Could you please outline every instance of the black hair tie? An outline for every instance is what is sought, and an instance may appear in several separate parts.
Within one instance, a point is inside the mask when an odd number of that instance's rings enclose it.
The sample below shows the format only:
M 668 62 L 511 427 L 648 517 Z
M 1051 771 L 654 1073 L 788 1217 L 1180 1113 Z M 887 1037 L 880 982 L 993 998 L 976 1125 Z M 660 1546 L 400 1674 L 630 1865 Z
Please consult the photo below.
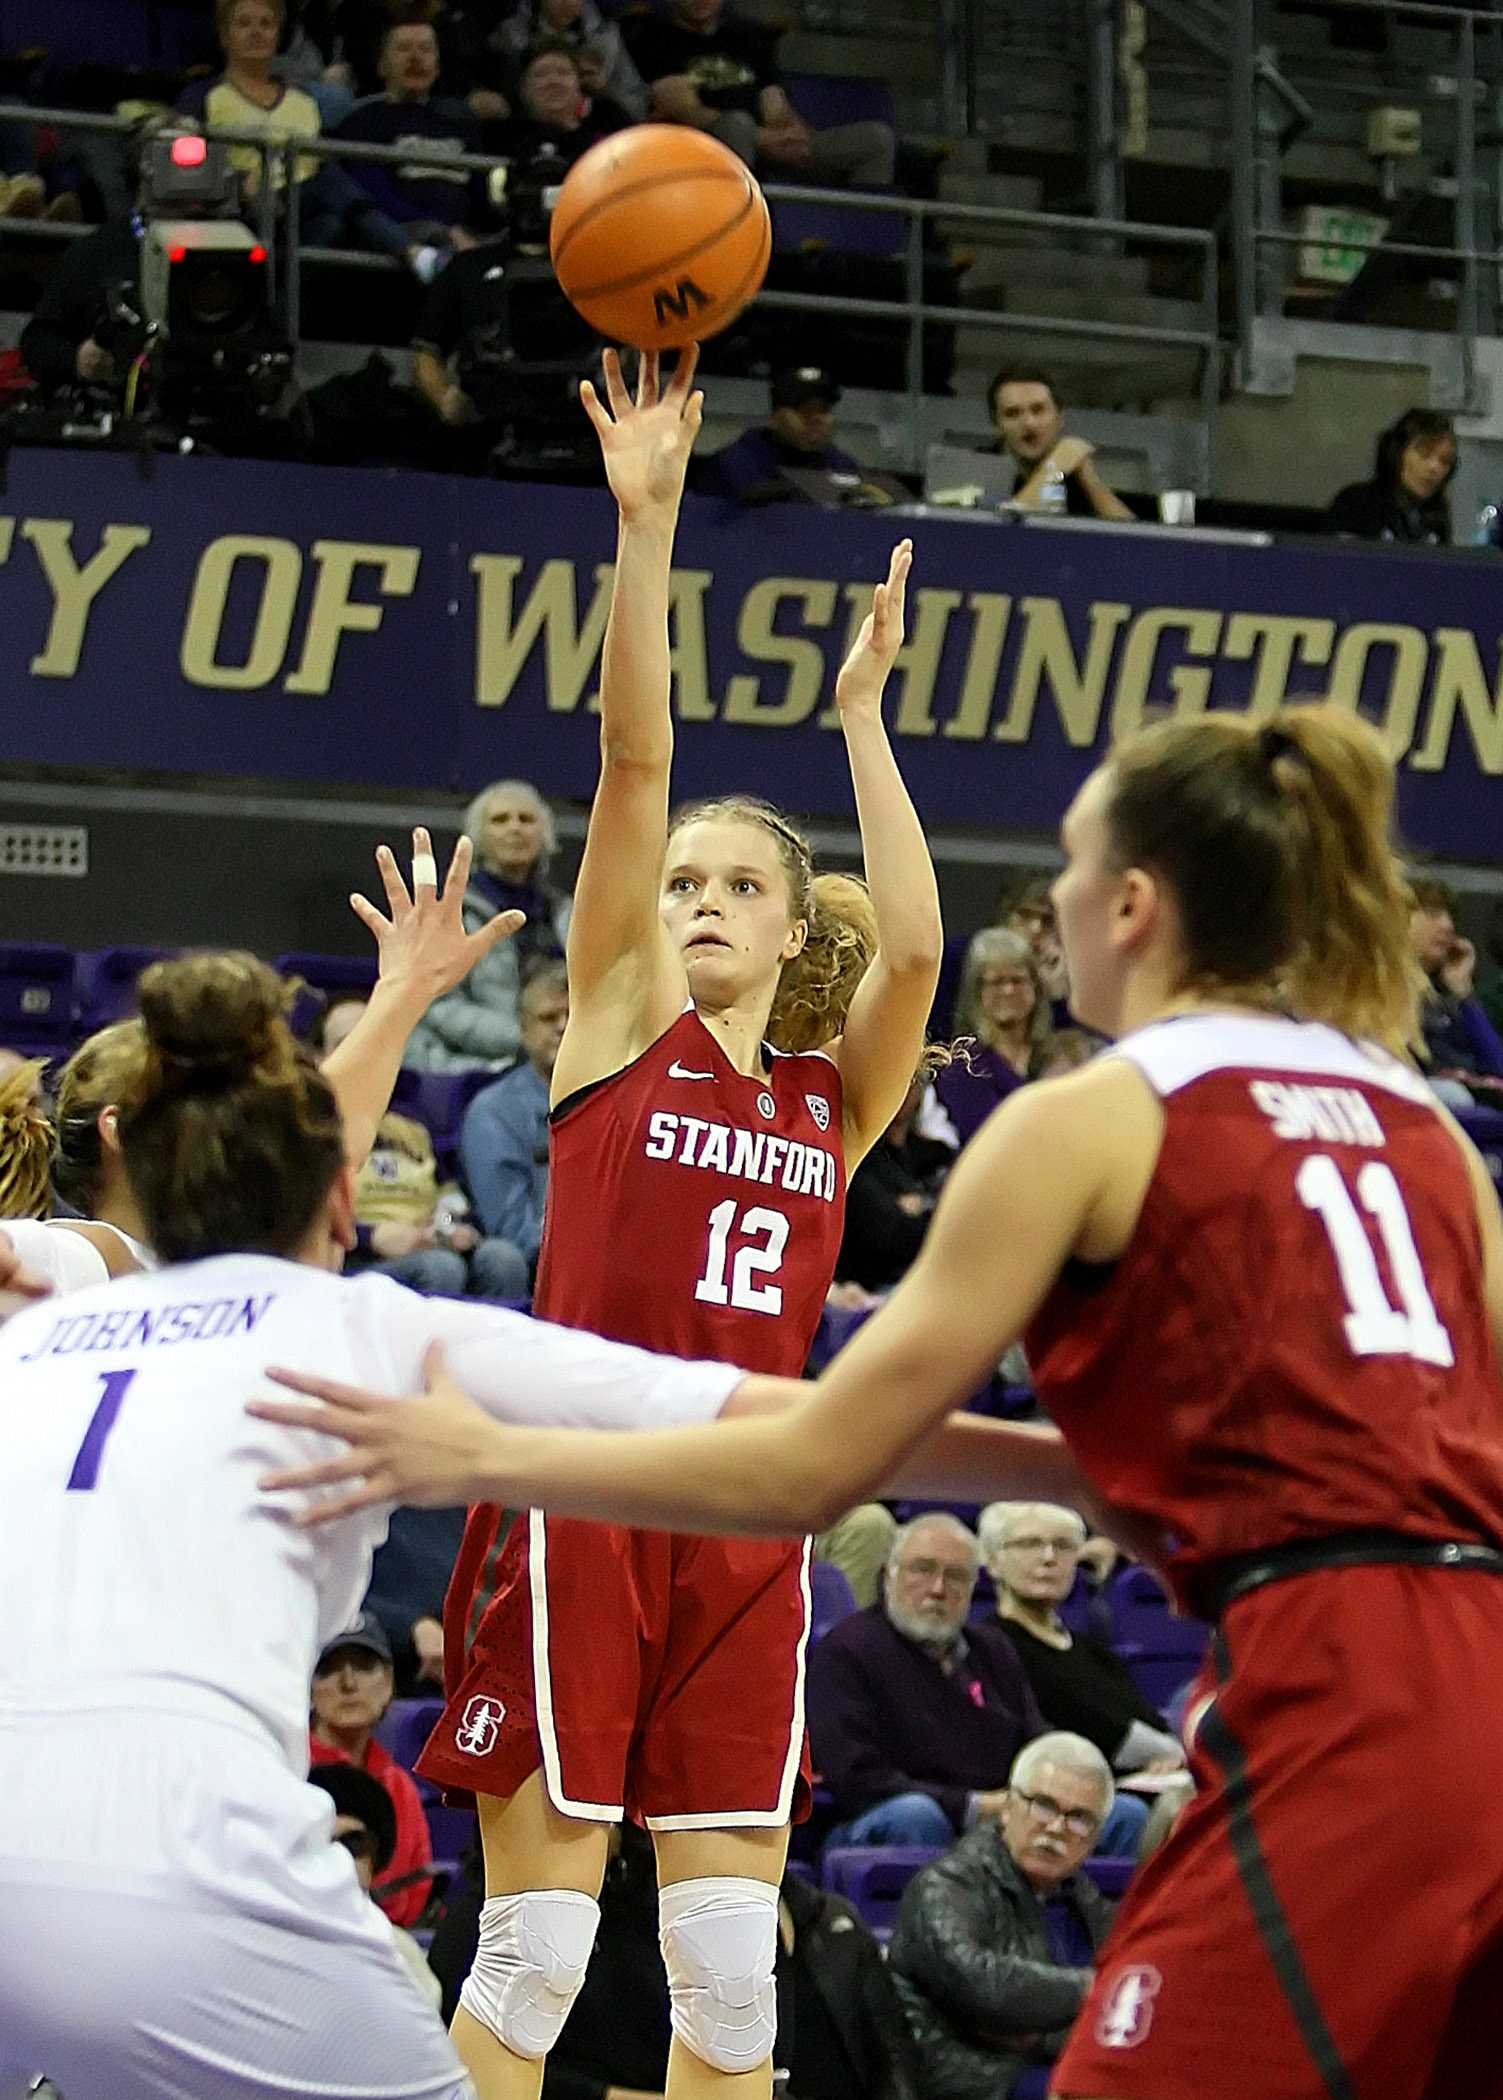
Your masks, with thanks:
M 1281 758 L 1290 757 L 1303 761 L 1304 755 L 1300 747 L 1288 733 L 1273 724 L 1263 726 L 1257 733 L 1257 744 L 1260 755 L 1270 768 Z

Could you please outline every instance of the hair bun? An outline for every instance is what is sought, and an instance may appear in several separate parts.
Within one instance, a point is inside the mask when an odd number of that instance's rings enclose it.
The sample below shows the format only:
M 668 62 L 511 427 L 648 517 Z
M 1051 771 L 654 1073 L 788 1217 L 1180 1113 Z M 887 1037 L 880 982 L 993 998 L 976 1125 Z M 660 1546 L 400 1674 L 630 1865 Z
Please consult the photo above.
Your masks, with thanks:
M 223 952 L 178 958 L 149 965 L 138 982 L 138 1001 L 148 1041 L 164 1064 L 191 1073 L 228 1082 L 251 1073 L 274 1046 L 279 1028 L 283 1030 L 284 986 L 274 971 L 250 953 Z

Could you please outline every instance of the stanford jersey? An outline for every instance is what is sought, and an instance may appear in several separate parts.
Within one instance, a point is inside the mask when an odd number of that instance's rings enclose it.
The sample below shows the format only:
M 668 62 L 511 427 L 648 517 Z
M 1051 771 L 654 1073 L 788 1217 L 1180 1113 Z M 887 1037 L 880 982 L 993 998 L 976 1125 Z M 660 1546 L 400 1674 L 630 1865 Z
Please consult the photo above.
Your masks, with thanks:
M 1163 1146 L 1132 1242 L 1111 1268 L 1068 1267 L 1030 1327 L 1026 1345 L 1041 1398 L 1104 1495 L 1158 1523 L 1177 1543 L 1172 1573 L 1193 1605 L 1207 1569 L 1228 1556 L 1290 1540 L 1370 1527 L 1434 1537 L 1503 1541 L 1503 1396 L 1482 1291 L 1482 1255 L 1473 1192 L 1459 1147 L 1414 1073 L 1322 1026 L 1251 1016 L 1188 1015 L 1152 1025 L 1117 1045 L 1163 1099 Z
M 804 1808 L 802 1656 L 808 1628 L 807 1548 L 784 1541 L 703 1539 L 481 1508 L 472 1509 L 445 1607 L 447 1708 L 418 1769 L 453 1792 L 508 1796 L 541 1762 L 552 1801 L 567 1814 L 608 1820 L 628 1806 L 658 1828 L 781 1824 Z M 692 1008 L 631 1065 L 565 1104 L 552 1124 L 549 1193 L 535 1307 L 552 1320 L 679 1355 L 712 1356 L 769 1374 L 798 1375 L 812 1343 L 840 1244 L 845 1193 L 840 1072 L 822 1053 L 772 1057 L 767 1081 L 739 1073 Z

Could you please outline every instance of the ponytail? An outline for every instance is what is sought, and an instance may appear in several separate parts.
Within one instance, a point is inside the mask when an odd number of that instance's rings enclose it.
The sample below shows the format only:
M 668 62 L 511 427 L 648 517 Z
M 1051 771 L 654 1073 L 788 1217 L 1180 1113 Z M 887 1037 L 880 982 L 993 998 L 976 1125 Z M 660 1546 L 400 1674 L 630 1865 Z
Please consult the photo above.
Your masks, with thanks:
M 1394 773 L 1376 729 L 1353 713 L 1323 702 L 1284 709 L 1261 729 L 1229 714 L 1159 725 L 1115 751 L 1109 763 L 1108 837 L 1118 866 L 1141 866 L 1163 878 L 1175 896 L 1187 952 L 1186 981 L 1201 989 L 1292 1010 L 1403 1054 L 1417 1044 L 1420 976 L 1409 945 L 1410 894 L 1389 840 Z
M 768 1023 L 768 1038 L 780 1051 L 795 1052 L 819 1048 L 842 1033 L 855 991 L 880 945 L 876 915 L 866 884 L 855 876 L 827 872 L 812 878 L 805 947 L 783 967 Z
M 47 1061 L 39 1058 L 20 1062 L 0 1083 L 0 1220 L 47 1217 L 51 1208 L 49 1173 L 53 1132 L 40 1094 L 40 1077 Z

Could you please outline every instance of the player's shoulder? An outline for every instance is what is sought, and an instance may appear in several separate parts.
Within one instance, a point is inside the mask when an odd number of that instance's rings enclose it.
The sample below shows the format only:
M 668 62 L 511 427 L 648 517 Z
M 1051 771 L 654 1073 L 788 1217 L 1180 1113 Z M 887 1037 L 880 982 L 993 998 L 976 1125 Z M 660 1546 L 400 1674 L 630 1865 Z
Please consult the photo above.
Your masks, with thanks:
M 1344 1084 L 1370 1090 L 1433 1112 L 1434 1099 L 1420 1075 L 1379 1046 L 1357 1040 L 1324 1023 L 1271 1014 L 1224 1010 L 1179 1013 L 1150 1023 L 1120 1039 L 1100 1060 L 1101 1064 L 1131 1067 L 1166 1101 L 1201 1083 L 1221 1077 L 1275 1075 L 1327 1085 Z

